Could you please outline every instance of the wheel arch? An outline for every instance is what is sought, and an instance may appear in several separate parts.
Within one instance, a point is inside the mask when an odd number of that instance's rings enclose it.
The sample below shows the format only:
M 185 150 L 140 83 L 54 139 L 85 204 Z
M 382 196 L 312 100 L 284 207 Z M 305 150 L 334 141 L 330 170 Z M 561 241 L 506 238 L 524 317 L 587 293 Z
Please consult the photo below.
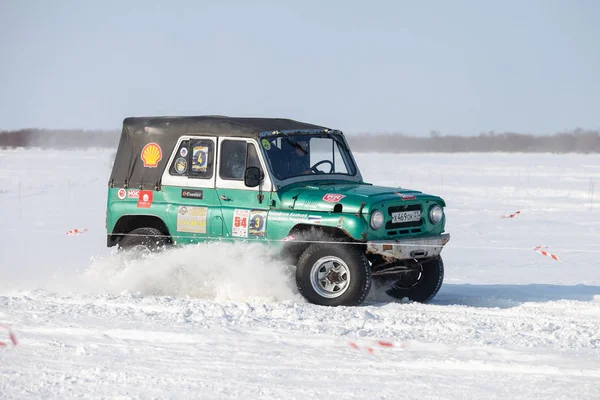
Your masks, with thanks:
M 136 229 L 145 227 L 157 229 L 164 235 L 169 237 L 169 242 L 172 242 L 169 230 L 165 222 L 160 217 L 153 215 L 124 215 L 119 218 L 114 227 L 112 233 L 109 233 L 107 239 L 107 246 L 110 247 L 117 245 L 123 238 L 128 233 Z
M 295 265 L 300 256 L 312 243 L 319 242 L 335 241 L 342 242 L 358 242 L 342 229 L 336 227 L 305 224 L 300 223 L 294 226 L 288 233 L 288 237 L 293 237 L 294 239 L 286 241 L 281 251 L 281 256 L 290 262 Z

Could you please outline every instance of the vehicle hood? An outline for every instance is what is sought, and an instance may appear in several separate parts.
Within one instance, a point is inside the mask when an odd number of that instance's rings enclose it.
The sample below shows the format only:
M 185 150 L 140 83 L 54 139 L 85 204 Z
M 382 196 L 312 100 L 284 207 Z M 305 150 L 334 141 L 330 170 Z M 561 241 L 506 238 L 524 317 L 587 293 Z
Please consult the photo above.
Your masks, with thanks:
M 366 213 L 372 204 L 395 202 L 393 203 L 410 202 L 417 202 L 425 200 L 439 201 L 445 207 L 444 201 L 439 197 L 408 189 L 379 186 L 363 183 L 304 183 L 292 185 L 282 188 L 278 192 L 282 208 L 287 209 L 311 211 L 332 212 L 337 203 L 342 206 L 342 212 L 356 212 L 362 207 Z

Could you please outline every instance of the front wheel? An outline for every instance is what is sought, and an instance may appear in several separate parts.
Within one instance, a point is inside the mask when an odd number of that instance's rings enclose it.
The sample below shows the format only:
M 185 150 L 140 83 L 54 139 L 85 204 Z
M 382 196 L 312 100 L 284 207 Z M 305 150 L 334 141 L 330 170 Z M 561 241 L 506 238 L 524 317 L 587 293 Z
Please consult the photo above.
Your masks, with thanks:
M 317 243 L 311 245 L 303 252 L 298 261 L 296 271 L 296 281 L 299 292 L 310 302 L 318 305 L 331 306 L 355 306 L 363 302 L 369 292 L 371 285 L 371 275 L 369 262 L 359 247 L 349 244 L 321 244 Z
M 439 256 L 424 262 L 418 262 L 417 267 L 402 274 L 402 277 L 393 283 L 390 289 L 385 292 L 396 299 L 407 299 L 413 301 L 425 303 L 429 302 L 437 293 L 441 287 L 444 277 L 444 267 L 442 259 Z

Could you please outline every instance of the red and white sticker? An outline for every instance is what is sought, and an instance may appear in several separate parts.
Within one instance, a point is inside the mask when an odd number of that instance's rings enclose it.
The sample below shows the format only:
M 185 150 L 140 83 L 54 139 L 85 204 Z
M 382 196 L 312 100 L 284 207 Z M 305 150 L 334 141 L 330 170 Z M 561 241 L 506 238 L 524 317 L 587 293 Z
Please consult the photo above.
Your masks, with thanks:
M 133 189 L 129 189 L 131 190 L 128 190 L 127 197 L 131 199 L 138 199 L 139 197 L 140 190 Z
M 332 203 L 336 203 L 338 202 L 345 197 L 347 197 L 345 195 L 337 194 L 325 194 L 322 200 L 326 202 Z
M 127 193 L 125 189 L 124 188 L 120 188 L 117 193 L 117 195 L 120 200 L 124 200 L 126 196 Z
M 150 208 L 152 204 L 153 196 L 153 191 L 149 190 L 140 190 L 139 192 L 139 196 L 137 206 L 137 208 Z
M 236 209 L 234 211 L 232 225 L 232 236 L 237 237 L 248 237 L 248 223 L 250 212 L 250 210 L 246 210 Z
M 544 249 L 548 247 L 546 246 L 536 246 L 534 249 L 534 251 L 538 252 L 543 255 L 551 258 L 556 261 L 560 261 L 558 257 L 554 254 L 548 252 L 542 249 Z
M 416 199 L 416 196 L 414 195 L 406 194 L 395 192 L 402 200 L 412 200 Z

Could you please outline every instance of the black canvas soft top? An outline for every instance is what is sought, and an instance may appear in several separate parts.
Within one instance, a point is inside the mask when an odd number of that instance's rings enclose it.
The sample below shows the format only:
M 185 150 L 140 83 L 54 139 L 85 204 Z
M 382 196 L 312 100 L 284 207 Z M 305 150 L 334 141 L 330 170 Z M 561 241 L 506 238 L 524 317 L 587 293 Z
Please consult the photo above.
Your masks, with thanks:
M 294 130 L 324 130 L 328 128 L 289 119 L 271 118 L 257 118 L 214 116 L 182 116 L 180 117 L 129 117 L 124 120 L 122 131 L 109 182 L 109 187 L 123 187 L 141 189 L 159 189 L 161 177 L 170 156 L 180 136 L 197 134 L 202 135 L 257 138 L 261 132 L 268 132 Z

